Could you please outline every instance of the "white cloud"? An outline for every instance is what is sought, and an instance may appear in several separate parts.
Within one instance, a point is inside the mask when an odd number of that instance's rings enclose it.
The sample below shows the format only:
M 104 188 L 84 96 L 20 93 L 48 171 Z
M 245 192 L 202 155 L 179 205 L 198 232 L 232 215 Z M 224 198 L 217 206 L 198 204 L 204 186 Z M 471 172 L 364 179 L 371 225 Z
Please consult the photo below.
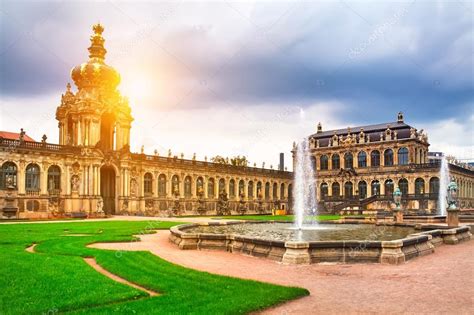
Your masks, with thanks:
M 430 151 L 440 151 L 449 155 L 453 155 L 458 159 L 467 159 L 472 161 L 474 156 L 474 115 L 471 111 L 470 117 L 463 122 L 459 122 L 458 120 L 451 118 L 434 122 L 427 125 L 425 124 L 431 146 L 430 147 Z M 419 126 L 423 126 L 423 124 L 419 124 Z

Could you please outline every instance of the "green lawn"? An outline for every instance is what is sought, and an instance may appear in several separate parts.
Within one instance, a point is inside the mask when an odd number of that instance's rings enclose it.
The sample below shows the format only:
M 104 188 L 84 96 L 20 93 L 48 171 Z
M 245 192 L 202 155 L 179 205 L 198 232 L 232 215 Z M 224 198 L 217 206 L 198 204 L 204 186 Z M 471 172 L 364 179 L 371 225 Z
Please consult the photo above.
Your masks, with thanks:
M 154 229 L 166 229 L 178 223 L 149 221 L 135 221 L 128 222 L 110 221 L 108 222 L 81 222 L 61 223 L 0 225 L 0 314 L 52 314 L 68 312 L 86 314 L 109 314 L 114 313 L 133 314 L 230 314 L 247 313 L 308 294 L 308 290 L 280 286 L 210 274 L 196 271 L 172 264 L 147 252 L 120 252 L 85 248 L 88 243 L 101 242 L 134 241 L 133 235 L 148 233 Z M 116 282 L 98 273 L 83 261 L 83 257 L 95 257 L 98 263 L 107 270 L 141 286 L 162 293 L 158 297 L 149 297 L 146 293 Z M 35 249 L 37 253 L 29 253 L 24 249 L 34 243 L 38 244 Z M 75 234 L 92 234 L 85 236 L 62 236 L 68 233 Z
M 214 217 L 214 219 L 224 219 L 247 220 L 254 220 L 277 221 L 287 221 L 292 222 L 295 220 L 294 215 L 274 215 L 276 216 L 268 215 L 244 215 L 240 216 L 236 215 L 238 216 L 228 216 Z M 319 215 L 313 217 L 319 221 L 332 220 L 336 220 L 341 218 L 341 216 L 337 215 Z M 307 216 L 306 215 L 305 220 L 311 218 L 311 216 Z

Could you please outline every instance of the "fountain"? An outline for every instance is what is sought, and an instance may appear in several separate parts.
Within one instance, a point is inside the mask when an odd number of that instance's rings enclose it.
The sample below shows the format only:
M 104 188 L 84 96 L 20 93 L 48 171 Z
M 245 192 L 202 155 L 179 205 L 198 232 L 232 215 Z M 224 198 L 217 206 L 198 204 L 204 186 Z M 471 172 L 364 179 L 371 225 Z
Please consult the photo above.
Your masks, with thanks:
M 309 228 L 314 228 L 317 223 L 315 217 L 317 214 L 317 203 L 315 181 L 316 183 L 314 168 L 311 157 L 308 138 L 305 138 L 297 145 L 294 174 L 294 189 L 293 193 L 294 203 L 295 223 L 295 227 L 300 230 L 308 227 L 303 224 L 310 224 Z
M 446 205 L 448 187 L 450 180 L 448 164 L 447 160 L 444 154 L 442 156 L 439 176 L 440 178 L 439 185 L 438 202 L 438 206 L 440 210 L 440 215 L 447 216 Z

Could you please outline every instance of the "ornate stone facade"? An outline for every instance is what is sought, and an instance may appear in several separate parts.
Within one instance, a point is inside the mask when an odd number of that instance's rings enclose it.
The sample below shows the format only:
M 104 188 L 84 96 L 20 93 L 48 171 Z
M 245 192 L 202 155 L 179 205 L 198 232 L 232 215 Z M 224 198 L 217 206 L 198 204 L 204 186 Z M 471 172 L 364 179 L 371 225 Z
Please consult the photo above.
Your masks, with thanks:
M 404 123 L 403 113 L 399 113 L 396 121 L 390 123 L 327 131 L 323 132 L 321 124 L 317 125 L 317 133 L 311 135 L 309 139 L 315 167 L 318 188 L 317 193 L 321 208 L 331 211 L 376 209 L 387 210 L 393 208 L 393 191 L 398 186 L 402 192 L 402 207 L 406 210 L 416 212 L 433 212 L 437 209 L 440 163 L 434 160 L 428 160 L 428 136 L 424 132 Z M 450 163 L 450 174 L 456 181 L 462 185 L 460 196 L 460 204 L 462 208 L 474 208 L 474 171 Z
M 130 153 L 130 128 L 133 120 L 127 98 L 123 97 L 117 89 L 120 79 L 118 72 L 105 63 L 103 28 L 100 24 L 94 26 L 89 49 L 89 61 L 72 69 L 71 76 L 77 88 L 76 94 L 68 83 L 55 116 L 59 122 L 59 144 L 46 143 L 46 138 L 41 142 L 27 141 L 24 133 L 17 139 L 0 138 L 0 202 L 4 203 L 6 178 L 14 181 L 19 210 L 19 217 L 46 217 L 68 215 L 134 214 L 149 215 L 220 214 L 270 213 L 276 204 L 283 208 L 288 208 L 292 177 L 292 172 L 247 166 L 247 160 L 241 156 L 228 160 L 216 157 L 212 162 L 196 160 L 195 156 L 190 160 L 175 156 L 170 153 L 166 156 Z

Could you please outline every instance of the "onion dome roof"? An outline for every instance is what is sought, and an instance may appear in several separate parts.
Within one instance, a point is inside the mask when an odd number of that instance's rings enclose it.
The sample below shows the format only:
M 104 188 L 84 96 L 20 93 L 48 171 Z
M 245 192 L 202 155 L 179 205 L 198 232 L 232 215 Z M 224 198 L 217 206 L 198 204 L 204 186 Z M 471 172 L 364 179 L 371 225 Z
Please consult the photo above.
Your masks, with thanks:
M 89 61 L 73 68 L 71 72 L 71 76 L 79 90 L 92 87 L 101 87 L 112 90 L 115 90 L 120 82 L 120 75 L 115 69 L 104 62 L 105 58 L 106 50 L 104 47 L 105 40 L 102 36 L 104 29 L 100 23 L 93 26 L 94 34 L 90 37 L 91 45 L 88 49 L 89 53 Z

